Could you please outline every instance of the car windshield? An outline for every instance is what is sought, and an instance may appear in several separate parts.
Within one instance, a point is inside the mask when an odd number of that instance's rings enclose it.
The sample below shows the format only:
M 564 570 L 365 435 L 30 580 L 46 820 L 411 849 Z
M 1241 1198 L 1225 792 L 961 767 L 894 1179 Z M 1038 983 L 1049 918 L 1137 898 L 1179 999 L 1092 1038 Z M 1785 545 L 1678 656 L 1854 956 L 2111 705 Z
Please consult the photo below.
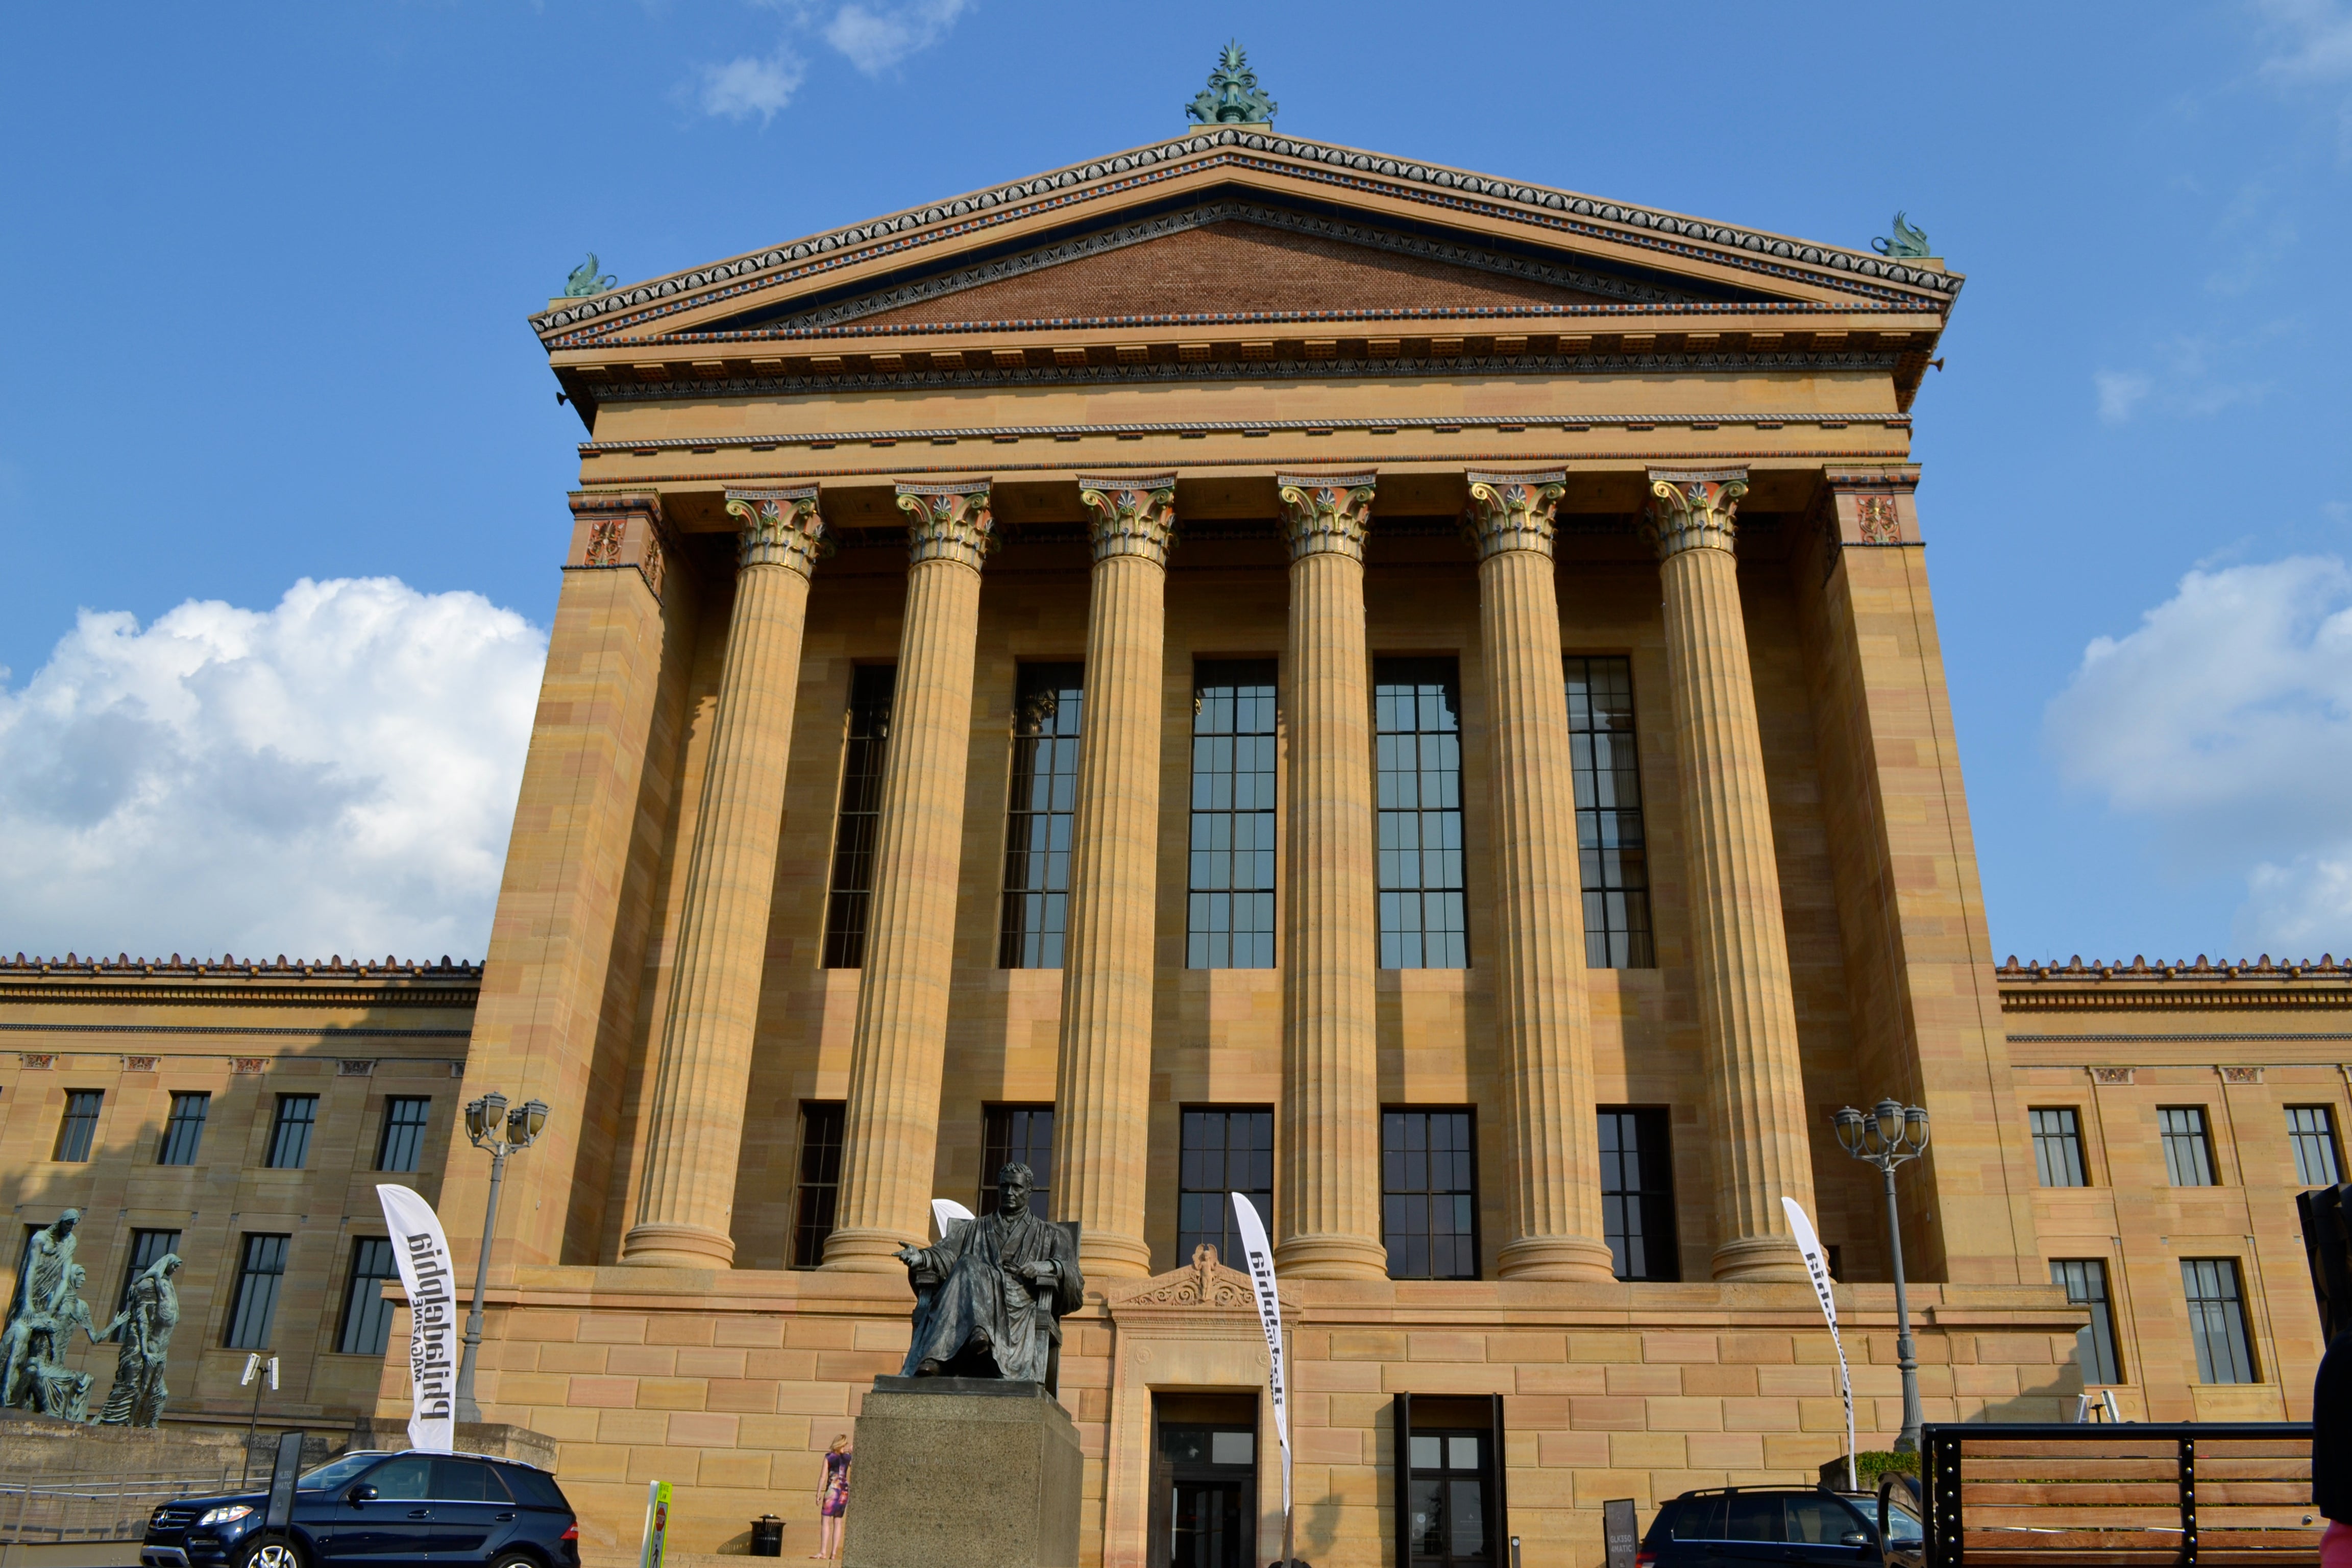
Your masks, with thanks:
M 1924 1542 L 1924 1529 L 1919 1520 L 1906 1510 L 1889 1500 L 1886 1528 L 1890 1546 L 1918 1545 Z
M 367 1453 L 343 1456 L 301 1476 L 297 1482 L 297 1489 L 308 1491 L 331 1490 L 350 1479 L 381 1458 L 381 1454 Z

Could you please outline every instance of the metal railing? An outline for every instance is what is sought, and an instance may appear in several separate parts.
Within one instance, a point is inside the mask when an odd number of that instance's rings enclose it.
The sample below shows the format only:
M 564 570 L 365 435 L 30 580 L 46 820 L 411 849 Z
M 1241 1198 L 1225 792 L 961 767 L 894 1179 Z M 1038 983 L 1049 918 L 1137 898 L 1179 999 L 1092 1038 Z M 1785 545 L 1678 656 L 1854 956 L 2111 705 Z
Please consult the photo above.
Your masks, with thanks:
M 38 1478 L 0 1476 L 0 1550 L 16 1545 L 142 1539 L 148 1518 L 156 1507 L 177 1498 L 210 1496 L 238 1489 L 238 1466 L 233 1462 L 215 1467 L 97 1481 L 85 1479 L 45 1485 Z

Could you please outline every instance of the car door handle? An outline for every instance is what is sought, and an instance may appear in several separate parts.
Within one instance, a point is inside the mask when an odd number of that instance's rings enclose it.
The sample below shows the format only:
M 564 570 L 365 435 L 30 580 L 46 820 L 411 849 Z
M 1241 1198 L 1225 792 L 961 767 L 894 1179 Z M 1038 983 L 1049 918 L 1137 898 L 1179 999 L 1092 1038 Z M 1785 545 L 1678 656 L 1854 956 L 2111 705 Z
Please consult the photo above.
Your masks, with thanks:
M 431 1517 L 432 1510 L 428 1509 L 410 1510 L 405 1517 L 412 1519 L 427 1519 Z
M 511 1521 L 515 1520 L 517 1516 L 514 1511 L 504 1511 L 494 1516 L 496 1521 L 501 1522 Z

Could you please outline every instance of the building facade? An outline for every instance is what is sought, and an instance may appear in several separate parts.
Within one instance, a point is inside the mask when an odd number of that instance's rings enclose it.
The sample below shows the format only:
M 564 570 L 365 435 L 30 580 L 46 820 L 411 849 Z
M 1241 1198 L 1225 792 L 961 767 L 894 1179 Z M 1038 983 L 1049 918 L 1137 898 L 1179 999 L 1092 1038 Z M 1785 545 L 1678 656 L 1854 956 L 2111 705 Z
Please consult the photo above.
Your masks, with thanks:
M 822 1451 L 905 1352 L 910 1294 L 893 1249 L 929 1237 L 933 1196 L 986 1208 L 1001 1163 L 1030 1163 L 1050 1215 L 1079 1223 L 1089 1301 L 1068 1323 L 1059 1388 L 1087 1446 L 1087 1562 L 1264 1561 L 1280 1549 L 1263 1342 L 1230 1252 L 1223 1194 L 1248 1192 L 1270 1223 L 1289 1327 L 1299 1554 L 1323 1565 L 1491 1561 L 1597 1564 L 1601 1500 L 1811 1473 L 1844 1443 L 1835 1361 L 1780 1208 L 1798 1199 L 1833 1250 L 1864 1447 L 1901 1421 L 1880 1179 L 1839 1147 L 1830 1113 L 1889 1096 L 1928 1110 L 1934 1142 L 1901 1179 L 1903 1237 L 1928 1418 L 2064 1419 L 2093 1373 L 2134 1416 L 2304 1415 L 2318 1347 L 2290 1215 L 2295 1184 L 2338 1169 L 2352 976 L 2343 966 L 1998 967 L 1990 950 L 1927 577 L 1910 410 L 1961 282 L 1932 259 L 1878 257 L 1326 145 L 1248 124 L 1221 127 L 604 295 L 553 302 L 533 323 L 585 428 L 554 631 L 493 934 L 449 1106 L 493 1089 L 552 1107 L 541 1142 L 509 1163 L 479 1389 L 487 1415 L 553 1435 L 592 1548 L 632 1550 L 647 1479 L 677 1483 L 677 1542 L 734 1552 L 771 1509 L 811 1548 Z M 443 1163 L 435 1195 L 462 1264 L 478 1248 L 488 1162 Z M 72 1112 L 57 1068 L 17 1068 L 0 1108 L 37 1141 Z M 21 1217 L 72 1187 L 42 1165 Z M 407 1384 L 392 1359 L 374 1408 L 398 1415 Z

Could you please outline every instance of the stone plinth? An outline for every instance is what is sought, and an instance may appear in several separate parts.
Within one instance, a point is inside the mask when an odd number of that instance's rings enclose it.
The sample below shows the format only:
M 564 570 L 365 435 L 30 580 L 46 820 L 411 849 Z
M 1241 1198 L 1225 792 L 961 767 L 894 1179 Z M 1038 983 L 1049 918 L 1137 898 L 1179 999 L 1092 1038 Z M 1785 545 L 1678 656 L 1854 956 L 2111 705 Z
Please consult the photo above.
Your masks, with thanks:
M 920 1379 L 878 1376 L 856 1424 L 853 1495 L 844 1553 L 845 1568 L 940 1568 L 944 1563 L 987 1563 L 993 1568 L 1076 1568 L 1083 1461 L 1074 1424 L 1061 1405 L 1034 1383 L 940 1377 Z

